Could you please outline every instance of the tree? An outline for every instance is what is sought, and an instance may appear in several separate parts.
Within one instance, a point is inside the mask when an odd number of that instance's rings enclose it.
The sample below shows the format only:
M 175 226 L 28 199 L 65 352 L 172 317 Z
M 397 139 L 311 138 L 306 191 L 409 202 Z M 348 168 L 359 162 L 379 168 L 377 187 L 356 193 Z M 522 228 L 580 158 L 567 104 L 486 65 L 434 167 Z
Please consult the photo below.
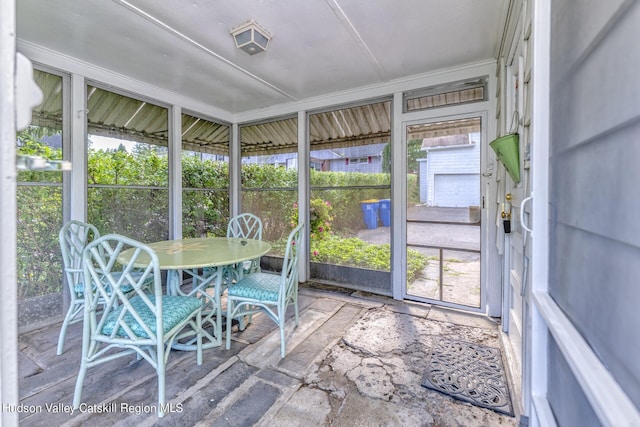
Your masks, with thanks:
M 407 169 L 407 173 L 413 173 L 415 174 L 419 172 L 419 164 L 418 159 L 426 159 L 426 152 L 421 150 L 422 144 L 422 139 L 416 140 L 410 140 L 408 143 L 407 152 L 408 160 Z
M 419 165 L 418 160 L 426 158 L 427 153 L 421 150 L 422 144 L 422 139 L 417 139 L 415 140 L 410 140 L 407 145 L 407 155 L 408 159 L 407 168 L 407 173 L 411 173 L 415 174 L 419 172 Z M 385 147 L 382 154 L 382 167 L 384 173 L 391 173 L 391 145 L 389 142 Z

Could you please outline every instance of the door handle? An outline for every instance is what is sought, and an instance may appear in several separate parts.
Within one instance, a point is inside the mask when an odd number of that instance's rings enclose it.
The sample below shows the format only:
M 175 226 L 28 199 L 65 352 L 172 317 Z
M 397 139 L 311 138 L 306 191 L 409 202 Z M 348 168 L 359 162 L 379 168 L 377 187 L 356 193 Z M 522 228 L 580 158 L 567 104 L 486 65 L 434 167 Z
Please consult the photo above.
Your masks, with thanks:
M 522 201 L 520 205 L 520 222 L 522 226 L 523 229 L 530 233 L 532 232 L 532 229 L 526 226 L 524 220 L 524 207 L 527 202 L 531 200 L 532 200 L 533 196 L 529 196 L 522 200 Z

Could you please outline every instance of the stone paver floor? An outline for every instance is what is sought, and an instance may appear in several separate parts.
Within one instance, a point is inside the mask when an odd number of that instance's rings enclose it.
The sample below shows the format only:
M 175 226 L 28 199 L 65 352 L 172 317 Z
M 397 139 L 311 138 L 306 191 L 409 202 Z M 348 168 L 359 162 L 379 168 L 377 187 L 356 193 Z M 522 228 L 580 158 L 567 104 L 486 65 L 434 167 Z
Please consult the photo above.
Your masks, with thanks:
M 174 351 L 167 366 L 166 395 L 175 410 L 159 420 L 154 411 L 157 400 L 157 385 L 154 371 L 146 362 L 125 358 L 90 369 L 86 379 L 83 400 L 91 407 L 100 404 L 105 410 L 100 413 L 88 411 L 54 412 L 51 405 L 69 405 L 72 400 L 81 346 L 80 325 L 72 325 L 64 355 L 54 356 L 59 324 L 20 336 L 20 403 L 33 410 L 20 414 L 21 425 L 164 426 L 474 426 L 517 426 L 517 419 L 460 401 L 420 386 L 433 338 L 440 336 L 501 348 L 498 325 L 486 317 L 346 290 L 306 284 L 300 290 L 300 324 L 295 329 L 292 316 L 287 323 L 287 357 L 279 358 L 279 334 L 273 323 L 263 315 L 255 316 L 252 324 L 240 333 L 234 326 L 231 350 L 215 348 L 204 351 L 204 364 L 197 367 L 194 353 Z

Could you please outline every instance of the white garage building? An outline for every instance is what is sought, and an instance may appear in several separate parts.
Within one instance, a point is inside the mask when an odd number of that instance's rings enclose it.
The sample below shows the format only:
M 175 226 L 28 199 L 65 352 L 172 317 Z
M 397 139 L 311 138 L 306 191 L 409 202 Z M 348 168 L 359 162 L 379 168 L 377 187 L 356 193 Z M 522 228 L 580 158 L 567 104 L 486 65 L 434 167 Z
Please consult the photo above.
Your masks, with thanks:
M 422 148 L 427 154 L 426 159 L 419 160 L 420 202 L 430 206 L 447 207 L 464 207 L 480 205 L 480 134 L 475 132 L 470 134 L 436 138 L 424 138 Z

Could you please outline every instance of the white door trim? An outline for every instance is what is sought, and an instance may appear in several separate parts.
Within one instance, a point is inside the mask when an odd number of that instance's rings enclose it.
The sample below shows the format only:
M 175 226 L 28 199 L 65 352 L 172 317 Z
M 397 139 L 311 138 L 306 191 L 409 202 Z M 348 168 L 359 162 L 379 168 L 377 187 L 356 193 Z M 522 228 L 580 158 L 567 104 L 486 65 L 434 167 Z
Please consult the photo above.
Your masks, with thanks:
M 482 147 L 480 157 L 481 189 L 480 200 L 484 200 L 484 206 L 481 206 L 481 286 L 481 311 L 493 316 L 501 312 L 502 302 L 502 291 L 500 281 L 491 279 L 502 276 L 500 270 L 492 271 L 492 260 L 498 257 L 496 245 L 489 245 L 490 228 L 495 226 L 495 187 L 496 183 L 492 176 L 496 168 L 489 169 L 490 148 L 488 144 L 494 136 L 494 127 L 490 119 L 492 115 L 490 109 L 492 104 L 488 102 L 483 102 L 439 109 L 419 111 L 403 114 L 399 131 L 401 135 L 400 144 L 396 144 L 393 156 L 400 156 L 399 161 L 394 162 L 394 166 L 399 167 L 401 171 L 394 170 L 394 177 L 406 177 L 406 128 L 411 125 L 422 123 L 445 121 L 477 117 L 481 117 L 481 139 Z M 393 279 L 395 284 L 402 284 L 394 287 L 394 297 L 398 298 L 398 291 L 401 300 L 406 298 L 406 286 L 402 285 L 406 283 L 406 266 L 407 252 L 406 245 L 399 245 L 395 248 L 397 254 L 393 260 L 392 271 L 397 271 Z M 394 203 L 402 211 L 402 215 L 394 215 L 401 223 L 394 222 L 394 229 L 397 236 L 393 241 L 406 242 L 406 212 L 400 208 L 406 205 L 406 181 L 402 186 L 402 198 L 401 203 Z M 490 289 L 489 284 L 497 284 Z
M 595 353 L 570 320 L 547 292 L 539 291 L 534 291 L 533 296 L 536 306 L 567 363 L 594 411 L 603 425 L 612 426 L 635 426 L 640 419 L 640 413 L 631 400 Z
M 549 425 L 550 407 L 547 397 L 548 389 L 547 379 L 548 371 L 548 326 L 541 313 L 538 296 L 548 296 L 549 222 L 549 154 L 550 90 L 550 64 L 551 0 L 538 0 L 532 4 L 532 73 L 534 77 L 532 89 L 532 116 L 531 133 L 532 147 L 531 178 L 532 213 L 531 224 L 532 229 L 531 289 L 534 296 L 531 311 L 531 354 L 526 356 L 531 358 L 531 380 L 529 384 L 523 384 L 523 388 L 530 387 L 530 408 L 525 408 L 525 413 L 531 416 L 531 426 Z

